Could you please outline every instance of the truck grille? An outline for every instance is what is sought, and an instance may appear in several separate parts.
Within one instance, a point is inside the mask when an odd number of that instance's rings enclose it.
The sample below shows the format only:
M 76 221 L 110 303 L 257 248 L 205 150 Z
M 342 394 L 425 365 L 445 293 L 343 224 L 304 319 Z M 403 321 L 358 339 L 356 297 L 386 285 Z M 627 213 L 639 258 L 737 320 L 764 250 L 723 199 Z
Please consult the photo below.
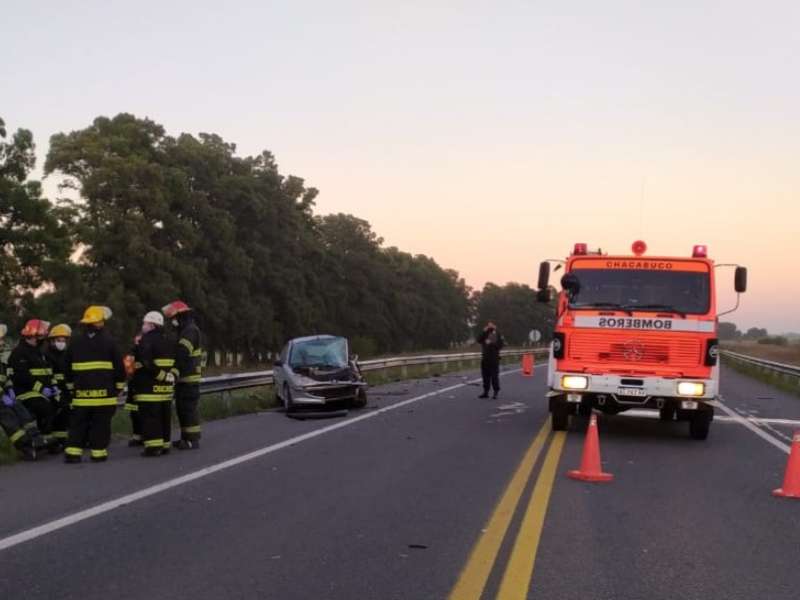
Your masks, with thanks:
M 683 367 L 695 367 L 702 364 L 702 344 L 700 340 L 681 336 L 667 336 L 661 335 L 656 338 L 627 333 L 597 332 L 599 333 L 579 332 L 567 336 L 568 354 L 570 359 L 587 362 L 612 363 L 622 363 L 630 365 L 641 365 Z

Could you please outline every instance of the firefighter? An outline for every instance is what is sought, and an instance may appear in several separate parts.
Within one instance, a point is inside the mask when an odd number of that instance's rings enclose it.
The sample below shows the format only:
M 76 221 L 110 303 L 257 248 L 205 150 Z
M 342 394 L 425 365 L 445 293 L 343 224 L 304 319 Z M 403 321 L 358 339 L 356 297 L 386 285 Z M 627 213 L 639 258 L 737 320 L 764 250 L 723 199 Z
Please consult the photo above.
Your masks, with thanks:
M 131 422 L 132 435 L 128 443 L 128 447 L 137 447 L 143 445 L 142 438 L 142 433 L 141 420 L 139 412 L 139 408 L 134 398 L 129 384 L 129 392 L 127 396 L 124 408 L 129 414 Z M 132 351 L 128 354 L 124 356 L 123 360 L 125 367 L 126 376 L 129 381 L 134 377 L 136 370 L 136 360 L 135 355 L 142 336 L 143 335 L 139 334 L 134 337 L 134 343 Z
M 31 319 L 25 325 L 21 333 L 22 338 L 9 356 L 8 374 L 13 386 L 16 398 L 36 420 L 37 426 L 52 452 L 59 452 L 59 444 L 51 435 L 55 413 L 54 402 L 57 402 L 58 390 L 53 378 L 53 371 L 43 349 L 43 344 L 49 329 L 49 323 L 38 319 Z
M 7 375 L 7 366 L 0 357 L 0 425 L 15 448 L 23 459 L 33 461 L 37 459 L 37 453 L 47 445 L 39 432 L 36 422 L 24 406 L 16 401 L 15 394 Z M 5 349 L 5 336 L 8 330 L 6 325 L 0 323 L 0 354 Z
M 52 437 L 61 451 L 66 444 L 68 431 L 71 399 L 71 392 L 67 388 L 65 379 L 66 369 L 67 346 L 72 333 L 70 326 L 62 323 L 51 328 L 48 337 L 48 343 L 46 351 L 46 355 L 53 371 L 53 379 L 59 390 L 58 398 L 54 403 L 54 416 L 52 430 Z
M 172 443 L 177 449 L 198 449 L 201 432 L 198 409 L 200 384 L 202 373 L 202 358 L 201 331 L 195 322 L 191 308 L 179 299 L 164 307 L 162 311 L 179 333 L 176 351 L 176 367 L 179 374 L 175 390 L 176 411 L 181 429 L 181 439 Z
M 105 328 L 105 322 L 112 316 L 109 308 L 101 306 L 88 306 L 80 323 L 85 326 L 83 331 L 73 338 L 67 353 L 66 378 L 67 386 L 72 392 L 72 407 L 65 459 L 66 463 L 78 463 L 82 461 L 83 448 L 89 446 L 91 461 L 100 462 L 107 460 L 111 433 L 111 420 L 115 412 L 118 399 L 125 391 L 125 372 L 122 357 L 110 335 Z
M 164 331 L 164 318 L 160 312 L 150 311 L 144 317 L 142 327 L 142 336 L 135 350 L 135 373 L 131 382 L 130 391 L 137 407 L 141 428 L 141 436 L 144 447 L 143 456 L 159 456 L 169 452 L 170 448 L 172 401 L 176 377 L 175 358 L 175 344 L 168 339 Z

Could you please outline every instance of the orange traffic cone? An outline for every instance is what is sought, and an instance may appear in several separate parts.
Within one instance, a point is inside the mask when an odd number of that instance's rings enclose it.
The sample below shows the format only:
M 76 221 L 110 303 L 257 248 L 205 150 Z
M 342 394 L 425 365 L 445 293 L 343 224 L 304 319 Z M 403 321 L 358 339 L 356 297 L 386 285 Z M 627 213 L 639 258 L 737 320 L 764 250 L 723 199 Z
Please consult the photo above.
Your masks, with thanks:
M 786 469 L 782 487 L 772 492 L 774 496 L 790 498 L 800 499 L 800 432 L 796 432 L 793 437 L 791 450 Z
M 580 469 L 568 471 L 567 475 L 571 478 L 583 481 L 596 482 L 608 482 L 613 480 L 613 474 L 602 472 L 599 444 L 599 438 L 597 428 L 597 419 L 595 414 L 592 414 L 590 420 L 587 430 L 582 456 Z
M 534 359 L 532 354 L 524 354 L 522 357 L 522 370 L 523 376 L 533 376 L 534 370 Z

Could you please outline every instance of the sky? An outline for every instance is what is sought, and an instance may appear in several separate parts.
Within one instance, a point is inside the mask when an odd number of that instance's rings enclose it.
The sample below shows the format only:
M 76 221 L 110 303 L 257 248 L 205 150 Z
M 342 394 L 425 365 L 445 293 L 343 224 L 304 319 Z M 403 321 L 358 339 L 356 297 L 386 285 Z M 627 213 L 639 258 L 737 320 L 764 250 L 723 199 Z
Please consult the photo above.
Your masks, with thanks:
M 741 327 L 764 326 L 772 332 L 800 331 L 798 257 L 800 234 L 800 2 L 493 1 L 294 1 L 288 2 L 125 1 L 30 2 L 5 5 L 0 18 L 0 114 L 10 128 L 25 127 L 34 131 L 42 164 L 50 134 L 87 127 L 96 116 L 128 112 L 160 122 L 170 134 L 215 132 L 236 145 L 243 156 L 270 149 L 284 173 L 298 175 L 319 190 L 318 213 L 351 213 L 368 220 L 387 245 L 434 257 L 440 265 L 458 270 L 472 287 L 514 281 L 534 285 L 539 261 L 564 257 L 577 241 L 614 253 L 627 253 L 634 239 L 646 240 L 650 254 L 687 256 L 695 244 L 707 244 L 712 259 L 748 266 L 751 284 L 738 311 L 727 317 Z M 719 268 L 719 310 L 735 305 L 732 269 Z M 55 181 L 44 182 L 54 196 Z

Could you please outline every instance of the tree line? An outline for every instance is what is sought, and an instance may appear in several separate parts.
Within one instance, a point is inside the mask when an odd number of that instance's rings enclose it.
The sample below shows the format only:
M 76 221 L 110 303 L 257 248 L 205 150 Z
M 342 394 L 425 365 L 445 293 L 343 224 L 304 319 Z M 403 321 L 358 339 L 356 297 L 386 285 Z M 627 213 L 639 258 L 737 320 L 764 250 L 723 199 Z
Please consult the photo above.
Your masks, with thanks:
M 179 297 L 195 307 L 210 349 L 244 354 L 251 361 L 279 349 L 286 339 L 299 335 L 327 332 L 351 337 L 355 350 L 365 355 L 451 347 L 467 341 L 479 321 L 494 317 L 512 344 L 524 341 L 530 328 L 546 326 L 547 313 L 535 302 L 535 292 L 526 285 L 488 286 L 482 291 L 472 291 L 456 271 L 440 267 L 433 259 L 386 246 L 367 221 L 346 214 L 316 215 L 313 206 L 318 192 L 300 177 L 281 175 L 274 156 L 267 150 L 256 156 L 237 156 L 235 145 L 211 133 L 168 135 L 163 126 L 149 119 L 123 113 L 112 118 L 98 117 L 85 129 L 52 135 L 44 166 L 44 175 L 59 178 L 60 198 L 45 199 L 40 182 L 29 179 L 36 162 L 33 134 L 22 128 L 11 134 L 0 119 L 0 318 L 15 330 L 32 314 L 56 322 L 75 323 L 87 304 L 107 304 L 115 313 L 108 325 L 121 340 L 133 338 L 143 314 Z

